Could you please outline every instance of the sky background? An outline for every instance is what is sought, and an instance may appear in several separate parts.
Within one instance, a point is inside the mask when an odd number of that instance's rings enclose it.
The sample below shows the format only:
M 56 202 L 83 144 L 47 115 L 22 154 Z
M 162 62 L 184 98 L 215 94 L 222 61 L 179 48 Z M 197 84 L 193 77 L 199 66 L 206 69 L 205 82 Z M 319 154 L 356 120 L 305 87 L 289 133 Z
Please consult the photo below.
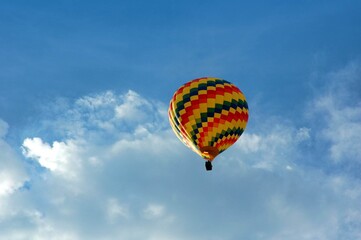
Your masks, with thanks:
M 258 240 L 361 240 L 361 1 L 331 1 L 199 1 L 143 1 L 139 0 L 101 1 L 0 1 L 0 239 L 9 240 L 96 240 L 237 240 L 241 239 Z M 168 104 L 174 92 L 185 82 L 203 76 L 221 77 L 237 85 L 246 94 L 250 116 L 246 131 L 237 142 L 214 161 L 212 172 L 205 172 L 203 160 L 180 142 L 171 130 L 167 117 Z

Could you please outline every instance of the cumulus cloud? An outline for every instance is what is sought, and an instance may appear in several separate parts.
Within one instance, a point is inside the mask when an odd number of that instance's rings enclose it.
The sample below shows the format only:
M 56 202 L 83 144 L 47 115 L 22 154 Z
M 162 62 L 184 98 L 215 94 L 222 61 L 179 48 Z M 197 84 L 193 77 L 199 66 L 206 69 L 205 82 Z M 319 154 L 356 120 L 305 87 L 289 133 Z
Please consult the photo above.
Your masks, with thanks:
M 48 113 L 41 122 L 38 136 L 30 136 L 23 141 L 23 154 L 44 169 L 31 179 L 31 187 L 6 196 L 2 201 L 0 209 L 3 213 L 0 228 L 0 238 L 12 240 L 29 238 L 36 239 L 76 240 L 85 239 L 146 239 L 174 239 L 218 239 L 233 240 L 241 238 L 254 239 L 325 239 L 329 240 L 344 239 L 355 239 L 360 233 L 357 227 L 361 222 L 358 217 L 361 195 L 359 184 L 346 176 L 329 175 L 314 168 L 305 168 L 299 163 L 304 157 L 301 150 L 311 144 L 318 130 L 307 126 L 300 127 L 267 118 L 266 126 L 273 126 L 272 130 L 260 128 L 249 128 L 235 145 L 216 159 L 214 171 L 206 173 L 201 159 L 183 145 L 171 131 L 167 121 L 166 105 L 143 97 L 132 91 L 118 95 L 111 91 L 82 97 L 73 102 L 61 101 L 61 106 L 53 108 L 53 114 Z M 49 133 L 44 138 L 41 133 L 45 131 Z M 16 230 L 9 226 L 18 226 Z
M 174 151 L 172 144 L 179 144 L 169 129 L 165 105 L 147 100 L 141 97 L 137 93 L 130 91 L 122 95 L 116 95 L 112 92 L 107 92 L 80 98 L 72 104 L 66 104 L 68 109 L 61 108 L 59 112 L 55 110 L 56 119 L 43 121 L 43 131 L 52 132 L 54 136 L 59 135 L 64 141 L 55 140 L 51 142 L 47 142 L 40 137 L 26 138 L 22 146 L 24 156 L 37 162 L 43 167 L 62 176 L 75 179 L 84 171 L 87 166 L 96 168 L 117 157 L 123 158 L 124 153 L 142 155 L 144 159 L 154 156 L 159 160 L 165 157 L 157 157 L 165 151 Z M 58 130 L 64 133 L 58 134 Z M 165 143 L 166 138 L 170 139 Z
M 9 125 L 4 121 L 0 119 L 0 202 L 1 200 L 1 196 L 7 195 L 13 193 L 17 189 L 21 187 L 27 179 L 27 175 L 24 166 L 21 165 L 20 159 L 16 152 L 4 139 L 7 133 Z M 1 213 L 1 206 L 0 208 L 0 215 Z
M 344 68 L 329 74 L 325 77 L 329 84 L 325 91 L 312 102 L 312 110 L 311 115 L 319 121 L 322 120 L 323 125 L 320 137 L 321 137 L 329 142 L 329 154 L 332 160 L 336 162 L 355 161 L 361 163 L 361 134 L 359 134 L 361 131 L 361 96 L 360 92 L 361 88 L 361 64 L 354 62 Z
M 260 168 L 268 170 L 272 170 L 275 168 L 285 168 L 292 171 L 292 166 L 302 156 L 300 148 L 300 145 L 304 144 L 310 141 L 311 137 L 310 133 L 311 129 L 306 127 L 302 127 L 298 129 L 286 123 L 275 123 L 274 120 L 270 120 L 267 124 L 273 126 L 271 131 L 261 131 L 257 133 L 249 133 L 245 132 L 235 144 L 235 150 L 237 150 L 242 157 L 237 160 L 244 165 L 250 165 L 256 168 Z
M 147 115 L 145 111 L 142 111 L 142 109 L 152 109 L 152 105 L 147 101 L 139 96 L 138 94 L 133 91 L 128 91 L 128 92 L 123 98 L 123 104 L 118 105 L 115 109 L 116 117 L 118 119 L 120 119 L 128 121 L 138 121 L 143 122 L 146 117 L 147 119 Z
M 24 140 L 23 147 L 23 153 L 26 157 L 36 159 L 41 166 L 55 172 L 59 172 L 63 174 L 68 174 L 72 172 L 72 169 L 76 168 L 80 161 L 73 161 L 77 156 L 79 150 L 77 146 L 74 142 L 70 141 L 66 142 L 61 142 L 55 141 L 52 145 L 45 143 L 39 138 L 28 138 Z
M 331 144 L 329 150 L 332 159 L 336 161 L 351 160 L 359 161 L 361 156 L 361 135 L 359 134 L 361 131 L 361 102 L 352 107 L 353 106 L 337 106 L 337 97 L 327 96 L 326 97 L 322 97 L 316 100 L 315 106 L 320 113 L 322 112 L 328 116 L 326 123 L 326 127 L 323 131 L 323 137 L 329 140 Z
M 129 90 L 128 92 L 118 95 L 111 91 L 81 97 L 73 102 L 65 99 L 58 99 L 53 103 L 45 105 L 43 108 L 47 118 L 41 120 L 41 126 L 38 130 L 40 134 L 51 137 L 52 136 L 69 139 L 70 138 L 89 138 L 96 142 L 98 138 L 101 143 L 107 138 L 110 142 L 117 138 L 126 136 L 131 138 L 134 131 L 138 128 L 143 128 L 152 131 L 156 131 L 165 127 L 166 123 L 166 107 L 163 103 L 142 98 L 136 92 Z

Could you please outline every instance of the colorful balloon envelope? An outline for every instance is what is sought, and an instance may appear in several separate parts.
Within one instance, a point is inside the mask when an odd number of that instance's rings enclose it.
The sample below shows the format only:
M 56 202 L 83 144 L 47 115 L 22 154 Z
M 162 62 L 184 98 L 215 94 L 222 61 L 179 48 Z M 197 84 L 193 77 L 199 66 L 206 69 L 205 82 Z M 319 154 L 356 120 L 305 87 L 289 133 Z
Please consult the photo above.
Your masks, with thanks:
M 235 143 L 245 130 L 248 119 L 248 106 L 244 94 L 233 84 L 225 80 L 219 78 L 203 77 L 188 82 L 179 88 L 174 94 L 170 104 L 168 112 L 169 120 L 173 130 L 180 140 L 209 163 L 219 154 Z

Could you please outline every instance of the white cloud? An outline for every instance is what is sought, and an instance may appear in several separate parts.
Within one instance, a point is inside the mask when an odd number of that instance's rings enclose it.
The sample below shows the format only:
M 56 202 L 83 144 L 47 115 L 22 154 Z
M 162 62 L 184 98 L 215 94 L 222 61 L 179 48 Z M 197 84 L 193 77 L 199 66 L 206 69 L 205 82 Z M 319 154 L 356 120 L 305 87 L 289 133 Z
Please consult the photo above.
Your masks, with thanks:
M 17 189 L 21 187 L 27 179 L 27 175 L 25 169 L 21 164 L 20 159 L 16 153 L 8 143 L 4 139 L 7 133 L 8 129 L 8 124 L 0 119 L 0 201 L 2 196 L 8 195 L 13 193 Z M 1 206 L 0 208 L 0 216 L 1 214 Z
M 179 144 L 169 129 L 166 114 L 165 105 L 155 102 L 148 101 L 132 91 L 128 91 L 126 94 L 117 96 L 112 92 L 108 91 L 97 95 L 83 97 L 75 101 L 74 105 L 68 105 L 68 109 L 61 108 L 61 112 L 59 118 L 52 121 L 45 121 L 45 130 L 48 132 L 56 132 L 62 129 L 66 134 L 59 135 L 68 137 L 63 141 L 55 141 L 49 143 L 38 137 L 30 138 L 25 139 L 22 147 L 24 156 L 36 161 L 43 167 L 48 169 L 69 179 L 76 179 L 85 171 L 86 165 L 92 165 L 88 167 L 100 167 L 108 160 L 119 156 L 126 153 L 131 154 L 147 154 L 147 157 L 156 156 L 166 150 L 174 152 L 173 144 Z M 165 145 L 165 138 L 169 139 Z M 72 134 L 67 134 L 69 130 Z M 130 113 L 123 116 L 124 113 Z
M 336 162 L 353 161 L 361 162 L 361 95 L 359 91 L 361 88 L 360 84 L 361 78 L 361 64 L 351 63 L 351 64 L 340 70 L 327 75 L 326 79 L 329 83 L 329 86 L 321 96 L 317 97 L 312 104 L 312 108 L 311 116 L 319 121 L 323 121 L 322 135 L 321 136 L 330 143 L 329 150 L 330 157 Z
M 150 219 L 154 219 L 162 217 L 165 213 L 165 207 L 163 205 L 157 204 L 150 204 L 144 209 L 143 213 L 145 218 Z
M 11 194 L 13 191 L 22 186 L 23 182 L 23 181 L 17 179 L 17 177 L 14 173 L 9 171 L 8 168 L 5 172 L 4 169 L 0 172 L 0 196 L 3 195 Z
M 244 133 L 241 138 L 238 140 L 237 145 L 241 150 L 247 153 L 254 152 L 256 152 L 260 150 L 262 144 L 261 142 L 263 141 L 262 137 L 256 134 L 252 134 Z
M 115 110 L 116 116 L 116 118 L 128 121 L 139 121 L 143 122 L 144 120 L 147 116 L 145 112 L 141 110 L 144 109 L 151 109 L 152 107 L 149 102 L 139 96 L 136 92 L 132 91 L 128 91 L 128 93 L 123 96 L 122 99 L 123 99 L 123 103 L 116 106 Z
M 245 132 L 235 144 L 235 148 L 231 150 L 234 155 L 234 150 L 239 151 L 239 155 L 242 155 L 241 159 L 242 164 L 248 164 L 254 167 L 271 170 L 277 167 L 285 168 L 292 171 L 291 165 L 295 163 L 301 155 L 297 149 L 299 145 L 309 141 L 311 137 L 309 128 L 304 127 L 297 129 L 285 123 L 274 123 L 274 120 L 270 120 L 267 124 L 272 126 L 272 130 L 266 132 L 261 130 L 259 133 L 249 133 Z
M 323 97 L 316 100 L 316 111 L 323 112 L 327 117 L 325 127 L 323 131 L 323 136 L 331 142 L 330 151 L 331 157 L 336 161 L 341 161 L 344 159 L 353 159 L 358 161 L 361 160 L 361 135 L 359 134 L 361 131 L 361 102 L 354 107 L 342 106 L 337 106 L 337 97 L 327 96 L 329 97 Z
M 346 176 L 330 176 L 317 169 L 306 169 L 297 162 L 302 160 L 301 147 L 311 143 L 318 130 L 307 127 L 296 127 L 289 123 L 271 120 L 264 123 L 265 128 L 248 129 L 237 143 L 215 160 L 213 172 L 206 172 L 201 159 L 180 143 L 168 126 L 165 106 L 143 98 L 133 92 L 118 96 L 110 92 L 83 97 L 72 103 L 64 104 L 59 118 L 44 121 L 46 129 L 55 134 L 49 139 L 59 137 L 51 142 L 45 138 L 30 136 L 23 141 L 24 155 L 48 170 L 33 177 L 30 188 L 7 195 L 0 204 L 1 220 L 0 237 L 11 240 L 28 238 L 65 240 L 96 239 L 110 240 L 115 239 L 188 239 L 192 240 L 213 239 L 235 240 L 240 238 L 253 239 L 318 239 L 322 240 L 353 239 L 361 233 L 357 227 L 361 220 L 357 217 L 361 195 L 359 184 Z M 135 111 L 146 113 L 147 117 L 133 121 L 122 119 L 116 110 L 119 106 L 133 104 L 135 98 L 146 105 L 132 105 Z M 18 226 L 16 231 L 9 226 Z M 75 132 L 68 133 L 73 127 Z
M 129 216 L 129 211 L 127 207 L 123 204 L 119 203 L 119 201 L 115 198 L 109 198 L 107 202 L 107 213 L 110 220 L 111 221 L 112 221 L 117 218 L 128 218 Z
M 127 93 L 118 95 L 110 91 L 82 97 L 72 103 L 63 99 L 59 99 L 53 103 L 46 105 L 43 110 L 50 116 L 41 121 L 40 133 L 47 135 L 51 134 L 65 138 L 90 138 L 95 141 L 97 137 L 103 143 L 105 138 L 112 140 L 115 138 L 123 137 L 124 134 L 131 137 L 136 128 L 142 127 L 150 131 L 156 131 L 167 126 L 167 114 L 165 105 L 159 102 L 148 100 L 143 98 L 133 91 L 129 90 Z
M 77 164 L 75 157 L 78 151 L 76 145 L 71 141 L 67 142 L 62 142 L 54 141 L 51 147 L 48 143 L 44 143 L 41 138 L 28 138 L 24 140 L 23 147 L 23 153 L 26 157 L 36 159 L 40 164 L 42 166 L 52 171 L 65 173 L 66 172 L 70 172 Z M 71 158 L 74 158 L 73 162 Z
M 48 219 L 40 212 L 36 210 L 26 210 L 24 211 L 18 212 L 7 219 L 4 219 L 15 224 L 14 227 L 9 228 L 1 229 L 0 234 L 0 239 L 19 240 L 31 239 L 38 240 L 44 240 L 48 239 L 57 240 L 77 240 L 81 239 L 74 233 L 68 230 L 62 229 L 57 229 L 51 222 L 47 221 Z M 24 222 L 22 224 L 16 223 L 20 221 Z M 3 223 L 7 223 L 4 220 Z

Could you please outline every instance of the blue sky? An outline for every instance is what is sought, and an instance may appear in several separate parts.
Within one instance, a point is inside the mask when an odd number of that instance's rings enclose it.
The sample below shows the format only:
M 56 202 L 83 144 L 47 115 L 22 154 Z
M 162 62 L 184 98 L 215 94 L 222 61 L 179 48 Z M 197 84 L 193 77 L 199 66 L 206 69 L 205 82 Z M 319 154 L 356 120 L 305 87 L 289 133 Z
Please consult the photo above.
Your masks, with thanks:
M 356 1 L 104 1 L 1 1 L 0 6 L 0 239 L 14 240 L 27 239 L 78 240 L 82 239 L 169 240 L 187 239 L 208 240 L 264 240 L 290 239 L 345 240 L 361 239 L 361 32 L 361 3 Z M 167 119 L 168 104 L 175 90 L 182 84 L 203 75 L 223 78 L 237 85 L 246 95 L 250 110 L 249 125 L 239 141 L 215 160 L 213 172 L 205 172 L 203 160 L 182 144 L 173 133 Z

